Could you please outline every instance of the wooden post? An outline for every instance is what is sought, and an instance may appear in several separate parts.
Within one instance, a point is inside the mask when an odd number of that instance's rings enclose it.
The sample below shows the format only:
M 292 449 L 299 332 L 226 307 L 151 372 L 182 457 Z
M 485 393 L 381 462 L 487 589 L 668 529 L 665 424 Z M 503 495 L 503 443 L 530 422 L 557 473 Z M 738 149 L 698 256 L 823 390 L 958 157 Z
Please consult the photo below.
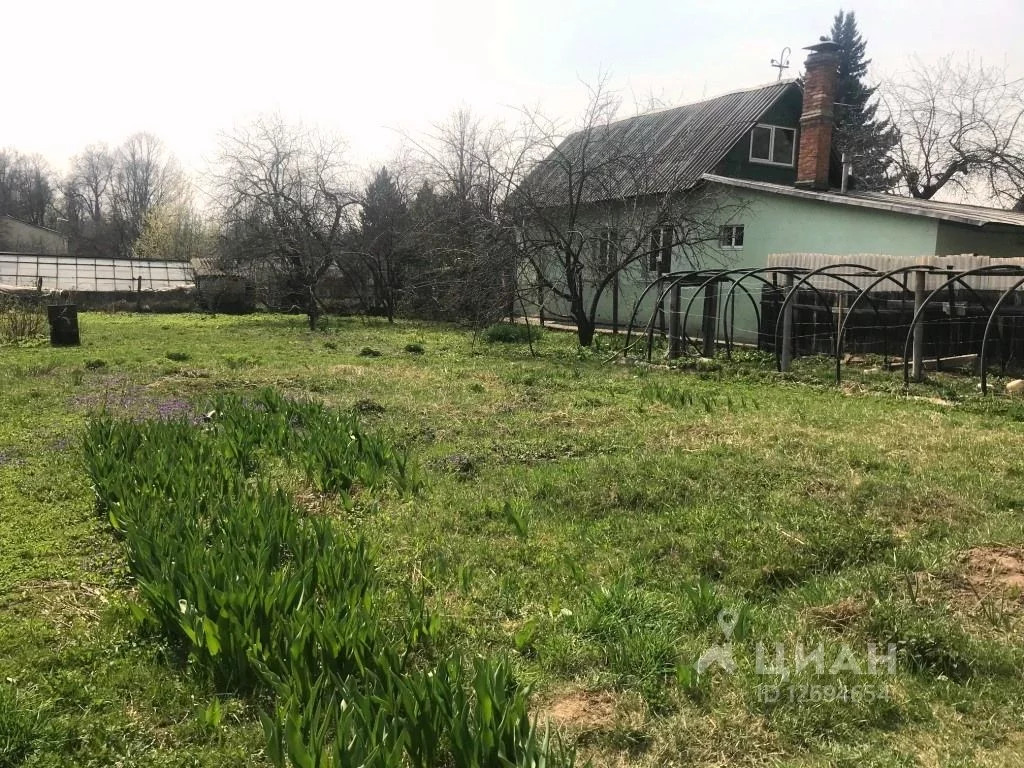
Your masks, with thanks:
M 793 357 L 793 302 L 789 302 L 786 306 L 783 316 L 782 329 L 782 347 L 780 359 L 781 363 L 781 369 L 784 373 L 790 369 Z M 787 298 L 794 285 L 794 276 L 788 272 L 783 278 L 783 301 Z
M 913 333 L 912 362 L 912 377 L 915 382 L 923 381 L 923 366 L 924 326 L 923 317 L 920 317 Z M 925 299 L 926 275 L 925 271 L 921 270 L 914 273 L 914 308 L 915 316 L 923 304 Z
M 664 301 L 659 301 L 657 309 L 659 332 L 663 339 L 667 331 L 666 320 Z M 657 289 L 659 298 L 663 290 L 662 285 L 663 280 L 661 276 L 659 276 L 659 283 Z
M 837 347 L 834 351 L 835 354 L 839 354 L 841 350 L 838 347 L 840 340 L 839 334 L 842 328 L 844 318 L 846 293 L 841 291 L 838 295 L 837 300 L 837 308 L 835 324 L 835 339 Z
M 672 287 L 670 295 L 669 324 L 669 359 L 675 359 L 681 356 L 682 352 L 682 339 L 680 309 L 681 307 L 681 285 L 677 283 Z
M 955 319 L 956 287 L 956 283 L 950 283 L 947 289 L 947 294 L 949 310 L 949 335 L 948 348 L 946 352 L 946 356 L 953 356 L 961 352 L 960 337 L 961 323 Z M 941 351 L 936 349 L 936 371 L 941 370 L 942 359 L 941 358 Z M 953 265 L 947 265 L 947 270 L 954 270 Z
M 616 272 L 613 279 L 612 308 L 612 320 L 613 334 L 618 335 L 619 331 L 619 273 Z
M 702 355 L 707 358 L 715 356 L 716 335 L 718 322 L 718 281 L 713 281 L 705 287 L 704 306 L 702 329 Z

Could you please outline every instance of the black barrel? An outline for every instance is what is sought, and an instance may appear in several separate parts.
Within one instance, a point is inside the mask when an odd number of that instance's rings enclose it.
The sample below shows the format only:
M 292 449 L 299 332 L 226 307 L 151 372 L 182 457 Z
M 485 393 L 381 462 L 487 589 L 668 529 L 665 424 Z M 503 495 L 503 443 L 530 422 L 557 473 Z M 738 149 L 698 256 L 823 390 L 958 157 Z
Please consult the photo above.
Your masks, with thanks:
M 50 328 L 50 340 L 52 346 L 80 346 L 80 339 L 77 312 L 77 306 L 70 305 L 48 305 L 48 320 Z

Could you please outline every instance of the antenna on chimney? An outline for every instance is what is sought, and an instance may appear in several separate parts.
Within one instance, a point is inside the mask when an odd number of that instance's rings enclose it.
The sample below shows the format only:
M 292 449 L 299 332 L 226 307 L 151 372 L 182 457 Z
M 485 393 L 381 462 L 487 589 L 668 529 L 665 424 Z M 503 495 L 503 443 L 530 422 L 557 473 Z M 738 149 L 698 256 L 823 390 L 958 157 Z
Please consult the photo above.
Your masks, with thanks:
M 789 56 L 791 52 L 791 48 L 787 46 L 781 51 L 779 59 L 771 59 L 770 66 L 779 70 L 777 80 L 780 81 L 784 70 L 789 68 Z

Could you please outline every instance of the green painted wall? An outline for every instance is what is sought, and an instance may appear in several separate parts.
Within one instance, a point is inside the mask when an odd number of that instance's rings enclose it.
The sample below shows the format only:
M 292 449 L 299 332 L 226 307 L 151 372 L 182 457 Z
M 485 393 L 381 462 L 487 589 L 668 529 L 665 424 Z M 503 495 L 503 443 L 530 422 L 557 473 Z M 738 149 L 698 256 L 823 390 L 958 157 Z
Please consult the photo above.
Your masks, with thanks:
M 744 247 L 740 250 L 721 249 L 716 244 L 708 245 L 698 257 L 703 268 L 749 268 L 765 266 L 771 254 L 814 253 L 841 255 L 878 254 L 912 257 L 937 254 L 978 253 L 999 257 L 1024 256 L 1024 235 L 1009 231 L 988 231 L 963 225 L 955 225 L 933 219 L 719 185 L 722 196 L 713 205 L 732 214 L 720 222 L 744 225 Z M 618 323 L 625 326 L 643 289 L 657 276 L 638 263 L 620 276 Z M 756 317 L 749 300 L 737 291 L 735 310 L 737 341 L 756 342 Z M 599 303 L 598 322 L 612 324 L 612 290 L 606 290 Z M 646 322 L 656 308 L 653 291 L 647 297 L 637 314 L 638 322 Z M 687 331 L 695 335 L 699 330 L 702 301 L 694 302 Z M 673 256 L 673 270 L 684 270 L 689 266 L 683 253 L 677 251 Z M 693 292 L 683 289 L 683 308 Z M 601 226 L 596 212 L 592 228 Z M 549 301 L 548 306 L 564 312 L 557 304 Z
M 735 189 L 730 193 L 742 207 L 729 222 L 745 225 L 745 239 L 742 260 L 744 264 L 763 265 L 770 254 L 800 252 L 832 254 L 855 254 L 874 253 L 901 256 L 917 256 L 935 253 L 938 221 L 932 219 L 750 190 Z
M 997 258 L 1024 257 L 1024 234 L 1018 230 L 1003 230 L 975 227 L 947 222 L 939 222 L 936 255 L 952 255 L 966 253 L 973 253 Z
M 726 250 L 711 244 L 699 257 L 705 268 L 737 268 L 766 266 L 769 255 L 781 253 L 816 253 L 846 255 L 873 253 L 912 257 L 936 253 L 938 220 L 897 214 L 853 206 L 845 206 L 769 193 L 728 187 L 725 191 L 727 207 L 735 213 L 722 223 L 742 224 L 744 228 L 744 247 L 740 250 Z M 619 307 L 620 322 L 627 322 L 636 298 L 654 276 L 644 270 L 634 270 L 629 276 L 623 275 Z M 756 342 L 756 317 L 748 299 L 737 293 L 735 312 L 736 341 Z M 599 322 L 612 322 L 610 292 L 600 301 Z M 700 323 L 701 301 L 694 302 L 688 327 L 688 333 L 697 333 Z M 645 321 L 655 309 L 654 299 L 648 297 L 637 315 Z M 674 254 L 673 268 L 679 271 L 687 267 L 682 253 Z M 691 293 L 683 291 L 683 308 Z
M 750 148 L 750 132 L 747 132 L 718 164 L 712 172 L 718 175 L 789 185 L 795 184 L 796 166 L 790 167 L 751 162 L 749 158 Z M 798 129 L 802 105 L 801 91 L 794 85 L 759 119 L 761 123 Z

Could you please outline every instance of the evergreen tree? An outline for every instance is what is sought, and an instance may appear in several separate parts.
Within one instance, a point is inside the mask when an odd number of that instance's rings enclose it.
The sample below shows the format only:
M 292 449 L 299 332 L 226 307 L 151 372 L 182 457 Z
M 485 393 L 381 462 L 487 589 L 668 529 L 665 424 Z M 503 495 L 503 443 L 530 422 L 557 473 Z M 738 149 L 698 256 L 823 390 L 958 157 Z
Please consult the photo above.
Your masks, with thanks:
M 872 99 L 878 86 L 867 86 L 864 81 L 871 60 L 865 58 L 866 43 L 858 30 L 855 13 L 840 10 L 834 18 L 830 38 L 841 46 L 836 99 L 835 118 L 836 128 L 834 141 L 837 152 L 850 154 L 855 178 L 862 189 L 883 190 L 888 187 L 886 172 L 889 163 L 888 154 L 898 141 L 898 134 L 888 119 L 880 120 L 877 116 L 878 103 Z
M 410 254 L 406 244 L 408 236 L 408 212 L 405 199 L 395 179 L 383 166 L 368 184 L 362 202 L 360 221 L 363 259 L 371 277 L 375 297 L 376 309 L 393 321 L 404 287 Z

